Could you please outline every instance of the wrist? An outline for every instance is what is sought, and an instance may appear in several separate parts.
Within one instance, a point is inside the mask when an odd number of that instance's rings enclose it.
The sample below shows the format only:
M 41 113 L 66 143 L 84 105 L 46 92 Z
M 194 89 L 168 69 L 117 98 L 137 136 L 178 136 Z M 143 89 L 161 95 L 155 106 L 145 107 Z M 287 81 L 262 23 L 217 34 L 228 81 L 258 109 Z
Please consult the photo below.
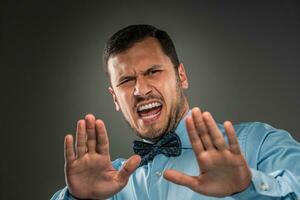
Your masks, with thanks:
M 235 187 L 239 189 L 235 191 L 231 194 L 234 195 L 238 193 L 240 193 L 246 190 L 250 187 L 252 180 L 252 174 L 250 169 L 248 169 L 248 171 L 239 182 L 238 185 L 240 187 Z

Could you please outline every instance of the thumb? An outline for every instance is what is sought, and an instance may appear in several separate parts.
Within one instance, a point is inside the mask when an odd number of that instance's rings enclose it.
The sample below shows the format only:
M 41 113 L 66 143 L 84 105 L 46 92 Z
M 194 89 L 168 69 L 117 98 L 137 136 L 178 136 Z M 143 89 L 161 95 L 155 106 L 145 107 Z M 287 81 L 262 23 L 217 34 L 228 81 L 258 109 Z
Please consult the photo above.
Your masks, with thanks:
M 139 165 L 141 161 L 141 157 L 138 155 L 134 155 L 130 157 L 122 167 L 120 171 L 119 172 L 118 177 L 119 175 L 119 180 L 122 182 L 127 183 L 129 176 L 136 170 Z

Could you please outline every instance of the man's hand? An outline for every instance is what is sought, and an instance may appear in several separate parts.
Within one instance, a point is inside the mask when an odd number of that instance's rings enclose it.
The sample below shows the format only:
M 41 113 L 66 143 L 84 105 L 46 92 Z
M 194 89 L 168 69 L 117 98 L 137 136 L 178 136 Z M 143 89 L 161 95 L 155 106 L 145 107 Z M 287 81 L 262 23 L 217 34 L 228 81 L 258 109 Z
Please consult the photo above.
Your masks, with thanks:
M 222 197 L 231 195 L 242 191 L 248 187 L 251 181 L 251 173 L 246 161 L 241 153 L 237 138 L 236 139 L 235 131 L 232 125 L 229 121 L 225 122 L 224 125 L 228 139 L 228 146 L 226 143 L 222 134 L 210 113 L 206 112 L 202 114 L 199 108 L 192 108 L 192 116 L 190 116 L 186 119 L 186 123 L 189 136 L 201 173 L 197 176 L 190 176 L 174 170 L 165 170 L 164 177 L 168 180 L 178 184 L 183 185 L 188 187 L 196 192 L 209 196 Z
M 72 135 L 67 135 L 65 138 L 65 175 L 66 183 L 71 194 L 76 197 L 82 199 L 104 199 L 112 196 L 121 190 L 127 183 L 130 175 L 138 166 L 141 160 L 139 156 L 133 156 L 129 158 L 120 171 L 116 171 L 113 167 L 111 163 L 109 151 L 109 142 L 104 123 L 100 120 L 96 120 L 93 115 L 86 115 L 85 120 L 79 120 L 77 124 L 76 143 L 75 152 L 73 145 L 73 139 Z

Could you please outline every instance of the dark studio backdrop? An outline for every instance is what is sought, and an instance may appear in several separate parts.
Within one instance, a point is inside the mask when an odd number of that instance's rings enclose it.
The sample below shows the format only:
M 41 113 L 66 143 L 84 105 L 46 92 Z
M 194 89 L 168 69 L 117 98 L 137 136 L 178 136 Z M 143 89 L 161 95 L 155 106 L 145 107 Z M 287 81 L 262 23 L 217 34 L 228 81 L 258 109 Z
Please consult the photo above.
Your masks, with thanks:
M 191 107 L 196 106 L 211 112 L 217 121 L 231 120 L 235 123 L 247 121 L 260 121 L 268 123 L 275 127 L 287 130 L 300 142 L 299 72 L 300 58 L 300 16 L 299 1 L 175 1 L 83 1 L 60 1 L 48 3 L 40 1 L 9 1 L 1 3 L 1 56 L 0 63 L 1 67 L 0 78 L 1 84 L 0 159 L 0 199 L 49 199 L 53 193 L 64 186 L 63 159 L 63 141 L 65 133 L 75 133 L 76 121 L 88 113 L 92 113 L 105 121 L 108 131 L 112 158 L 122 157 L 126 158 L 132 154 L 131 142 L 135 137 L 120 113 L 116 112 L 111 97 L 107 91 L 108 83 L 102 70 L 101 58 L 103 46 L 108 37 L 121 28 L 131 24 L 144 23 L 152 24 L 167 31 L 174 40 L 180 59 L 185 65 L 190 83 L 187 93 Z

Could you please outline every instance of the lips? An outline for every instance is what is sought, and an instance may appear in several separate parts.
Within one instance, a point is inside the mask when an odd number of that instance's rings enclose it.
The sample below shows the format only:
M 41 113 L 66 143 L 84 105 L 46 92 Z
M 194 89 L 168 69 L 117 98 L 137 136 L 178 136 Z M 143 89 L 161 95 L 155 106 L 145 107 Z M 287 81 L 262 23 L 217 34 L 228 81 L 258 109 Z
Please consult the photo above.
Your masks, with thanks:
M 153 122 L 158 119 L 161 113 L 162 108 L 162 104 L 159 102 L 149 102 L 151 103 L 141 104 L 138 106 L 138 110 L 137 112 L 139 116 L 143 121 L 144 123 L 148 124 Z

